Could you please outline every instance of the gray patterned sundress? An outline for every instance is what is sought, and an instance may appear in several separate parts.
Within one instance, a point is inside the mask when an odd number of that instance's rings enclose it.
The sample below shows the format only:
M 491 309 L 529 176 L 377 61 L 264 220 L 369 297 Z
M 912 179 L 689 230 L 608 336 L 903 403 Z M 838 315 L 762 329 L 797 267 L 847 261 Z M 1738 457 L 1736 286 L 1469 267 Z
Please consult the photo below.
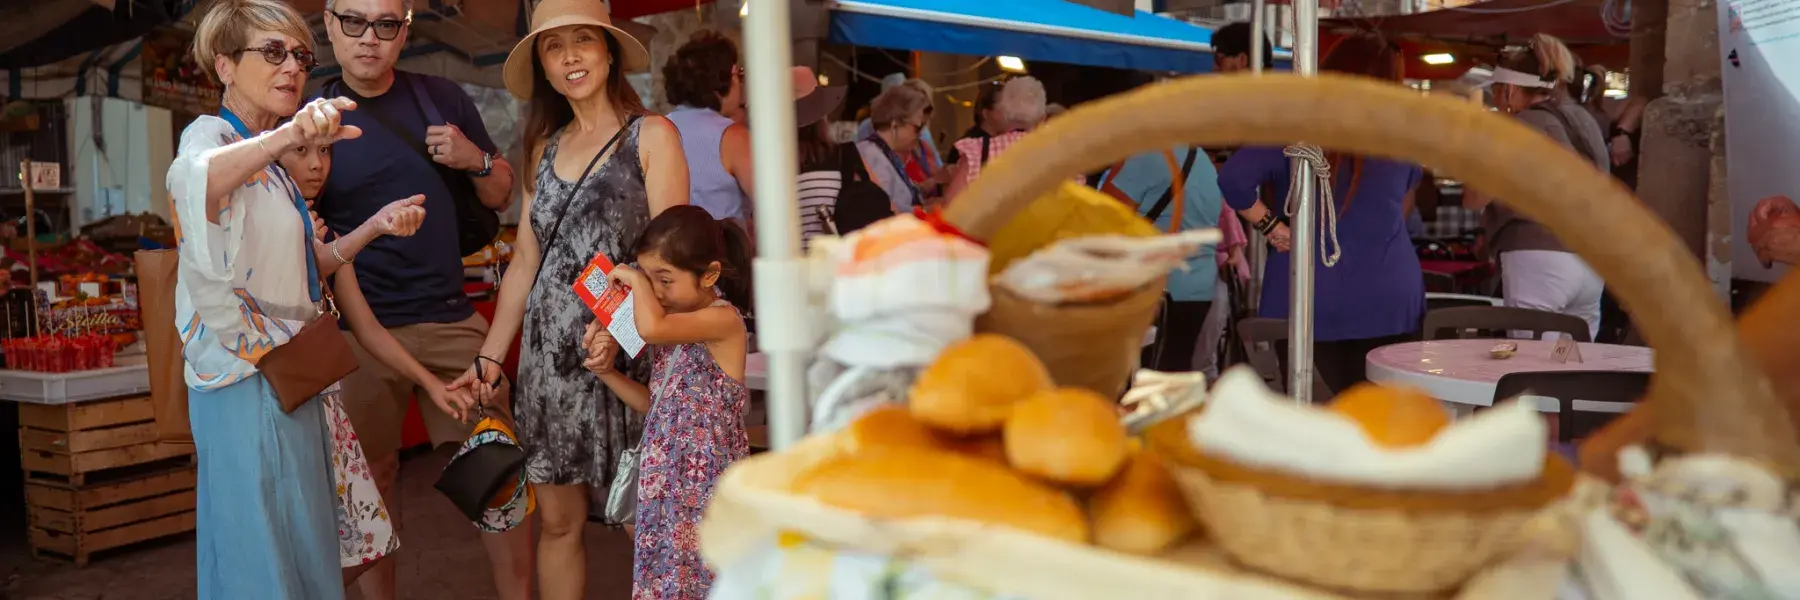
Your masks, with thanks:
M 646 187 L 638 150 L 640 118 L 633 121 L 610 154 L 581 182 L 566 182 L 555 174 L 553 166 L 564 130 L 553 133 L 536 170 L 537 191 L 531 211 L 532 228 L 540 243 L 555 244 L 542 249 L 543 267 L 528 297 L 524 318 L 514 406 L 519 436 L 528 453 L 526 468 L 530 482 L 543 484 L 609 486 L 621 453 L 641 434 L 642 421 L 595 376 L 581 366 L 585 356 L 579 338 L 594 315 L 573 292 L 572 285 L 595 252 L 603 252 L 618 265 L 636 260 L 628 254 L 650 219 Z M 649 361 L 641 358 L 630 369 L 634 380 L 646 381 Z M 551 241 L 553 227 L 559 227 Z

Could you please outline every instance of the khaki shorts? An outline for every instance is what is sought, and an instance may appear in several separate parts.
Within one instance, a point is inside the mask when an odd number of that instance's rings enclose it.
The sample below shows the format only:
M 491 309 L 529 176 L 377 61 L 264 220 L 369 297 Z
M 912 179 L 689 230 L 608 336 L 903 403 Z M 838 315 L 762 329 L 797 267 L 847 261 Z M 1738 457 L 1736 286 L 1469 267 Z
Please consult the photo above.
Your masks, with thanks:
M 369 458 L 378 459 L 392 455 L 400 449 L 403 422 L 409 405 L 417 402 L 433 445 L 463 442 L 472 430 L 473 424 L 460 422 L 440 410 L 412 380 L 381 363 L 358 342 L 353 334 L 347 331 L 343 333 L 354 348 L 360 367 L 343 381 L 343 405 Z M 420 323 L 387 330 L 405 350 L 446 384 L 461 376 L 475 360 L 488 331 L 488 322 L 479 313 L 457 323 Z

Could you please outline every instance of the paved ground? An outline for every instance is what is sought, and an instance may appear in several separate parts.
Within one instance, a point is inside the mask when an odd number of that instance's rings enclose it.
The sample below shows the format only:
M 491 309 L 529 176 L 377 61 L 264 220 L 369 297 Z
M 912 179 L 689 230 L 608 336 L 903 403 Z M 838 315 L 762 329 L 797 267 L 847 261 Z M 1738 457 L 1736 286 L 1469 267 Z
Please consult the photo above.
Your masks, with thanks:
M 84 570 L 64 563 L 32 561 L 17 526 L 10 524 L 0 531 L 0 600 L 184 600 L 194 598 L 194 544 L 190 535 L 98 557 Z M 487 600 L 496 596 L 476 529 L 430 486 L 448 458 L 445 454 L 431 454 L 407 461 L 403 468 L 405 534 L 399 559 L 401 598 L 440 600 Z M 629 540 L 621 532 L 590 524 L 587 536 L 590 600 L 629 598 L 631 558 Z

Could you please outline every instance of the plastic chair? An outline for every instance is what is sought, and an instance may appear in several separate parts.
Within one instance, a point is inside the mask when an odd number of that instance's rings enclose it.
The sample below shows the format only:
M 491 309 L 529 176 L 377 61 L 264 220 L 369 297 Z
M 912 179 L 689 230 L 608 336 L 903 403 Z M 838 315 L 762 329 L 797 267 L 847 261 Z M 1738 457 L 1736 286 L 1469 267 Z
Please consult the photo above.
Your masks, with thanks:
M 1422 271 L 1425 289 L 1429 292 L 1440 293 L 1454 293 L 1458 291 L 1458 283 L 1455 277 L 1448 274 L 1431 271 Z
M 1621 414 L 1628 412 L 1644 394 L 1652 373 L 1624 371 L 1547 371 L 1542 372 L 1517 372 L 1504 375 L 1497 382 L 1493 399 L 1495 403 L 1522 395 L 1541 396 L 1556 399 L 1559 409 L 1557 416 L 1557 442 L 1575 443 L 1603 427 Z
M 1426 314 L 1423 334 L 1426 340 L 1449 339 L 1508 338 L 1510 332 L 1530 332 L 1533 339 L 1541 338 L 1544 333 L 1555 332 L 1566 334 L 1578 342 L 1591 342 L 1591 336 L 1586 321 L 1572 316 L 1531 309 L 1499 306 L 1468 306 L 1431 310 Z
M 1252 317 L 1238 321 L 1237 332 L 1251 366 L 1256 373 L 1276 391 L 1284 394 L 1288 393 L 1286 346 L 1289 336 L 1286 320 L 1260 317 Z M 1315 373 L 1313 380 L 1313 401 L 1322 403 L 1332 397 L 1332 392 Z
M 1445 308 L 1470 307 L 1503 306 L 1503 299 L 1494 297 L 1464 294 L 1428 292 L 1425 295 L 1427 312 Z

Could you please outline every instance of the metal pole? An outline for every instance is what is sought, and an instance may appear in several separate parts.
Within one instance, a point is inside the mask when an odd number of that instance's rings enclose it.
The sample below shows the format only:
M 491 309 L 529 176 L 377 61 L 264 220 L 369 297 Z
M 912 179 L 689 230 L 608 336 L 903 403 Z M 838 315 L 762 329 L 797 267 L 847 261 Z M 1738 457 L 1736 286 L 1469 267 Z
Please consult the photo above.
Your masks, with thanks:
M 1289 331 L 1289 392 L 1299 404 L 1311 403 L 1314 373 L 1313 352 L 1313 312 L 1317 225 L 1315 181 L 1311 165 L 1296 158 L 1292 165 L 1299 183 L 1289 193 L 1292 206 L 1290 263 L 1291 271 Z M 1295 22 L 1294 68 L 1297 74 L 1306 77 L 1317 76 L 1318 0 L 1294 0 Z
M 1252 10 L 1250 44 L 1250 52 L 1251 72 L 1258 75 L 1262 74 L 1265 61 L 1263 40 L 1265 39 L 1265 0 L 1252 0 Z
M 780 450 L 803 437 L 807 420 L 804 387 L 805 358 L 811 350 L 806 329 L 806 286 L 799 245 L 800 235 L 796 200 L 797 164 L 789 10 L 789 0 L 754 0 L 756 5 L 747 10 L 744 29 L 749 112 L 755 172 L 755 224 L 758 254 L 752 273 L 759 293 L 755 309 L 758 347 L 768 359 L 767 413 L 770 423 L 771 445 Z

